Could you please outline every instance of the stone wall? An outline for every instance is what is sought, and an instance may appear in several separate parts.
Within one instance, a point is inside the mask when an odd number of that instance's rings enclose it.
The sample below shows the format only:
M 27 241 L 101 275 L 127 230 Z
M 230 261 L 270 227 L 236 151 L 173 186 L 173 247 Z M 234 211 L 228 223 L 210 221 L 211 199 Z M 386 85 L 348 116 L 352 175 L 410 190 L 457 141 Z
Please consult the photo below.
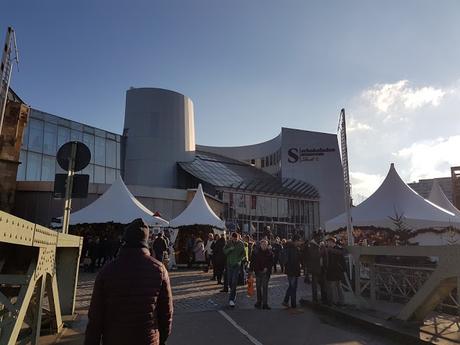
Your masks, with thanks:
M 0 135 L 0 209 L 10 213 L 14 205 L 16 186 L 16 178 L 18 169 L 20 152 L 24 127 L 28 119 L 29 109 L 26 105 L 16 102 L 9 101 L 6 108 L 3 124 Z

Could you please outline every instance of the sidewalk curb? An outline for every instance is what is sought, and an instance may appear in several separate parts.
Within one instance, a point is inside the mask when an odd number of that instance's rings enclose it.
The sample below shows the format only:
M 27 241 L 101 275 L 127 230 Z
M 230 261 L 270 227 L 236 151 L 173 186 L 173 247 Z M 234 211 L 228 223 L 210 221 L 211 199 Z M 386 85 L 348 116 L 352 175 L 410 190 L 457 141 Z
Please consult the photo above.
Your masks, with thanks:
M 312 301 L 301 299 L 300 304 L 305 307 L 327 314 L 336 318 L 341 321 L 351 322 L 366 329 L 391 338 L 405 344 L 424 345 L 433 343 L 419 338 L 417 330 L 413 328 L 404 328 L 396 323 L 388 320 L 382 319 L 380 323 L 376 320 L 372 320 L 372 317 L 366 317 L 365 315 L 359 316 L 358 313 L 347 312 L 347 310 L 312 302 Z

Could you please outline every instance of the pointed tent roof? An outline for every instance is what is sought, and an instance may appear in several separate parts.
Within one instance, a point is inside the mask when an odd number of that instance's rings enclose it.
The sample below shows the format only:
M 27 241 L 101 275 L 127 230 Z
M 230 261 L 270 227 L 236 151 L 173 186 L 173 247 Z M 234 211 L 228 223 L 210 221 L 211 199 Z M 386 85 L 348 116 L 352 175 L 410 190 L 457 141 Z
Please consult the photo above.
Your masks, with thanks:
M 137 218 L 142 218 L 150 225 L 163 226 L 167 226 L 168 222 L 159 217 L 154 217 L 152 212 L 139 202 L 128 189 L 124 183 L 121 177 L 118 176 L 116 180 L 106 191 L 106 192 L 92 203 L 84 208 L 75 212 L 70 214 L 70 224 L 93 223 L 102 223 L 111 222 L 127 224 Z
M 419 195 L 406 184 L 402 180 L 396 171 L 393 162 L 385 179 L 378 189 L 368 198 L 356 207 L 352 208 L 352 221 L 354 226 L 372 226 L 392 229 L 396 228 L 394 221 L 390 218 L 401 217 L 405 226 L 413 230 L 428 228 L 432 227 L 437 228 L 441 227 L 454 226 L 460 229 L 460 217 L 446 210 L 423 198 Z M 344 213 L 326 222 L 326 230 L 330 232 L 346 226 L 346 214 Z
M 436 179 L 435 179 L 433 183 L 431 191 L 428 200 L 444 209 L 453 213 L 458 216 L 460 216 L 460 210 L 459 210 L 452 204 L 443 191 L 440 185 Z
M 193 199 L 190 203 L 180 215 L 170 221 L 170 227 L 177 228 L 182 226 L 201 225 L 208 225 L 220 229 L 224 229 L 225 223 L 216 215 L 207 202 L 205 198 L 201 184 L 199 185 Z

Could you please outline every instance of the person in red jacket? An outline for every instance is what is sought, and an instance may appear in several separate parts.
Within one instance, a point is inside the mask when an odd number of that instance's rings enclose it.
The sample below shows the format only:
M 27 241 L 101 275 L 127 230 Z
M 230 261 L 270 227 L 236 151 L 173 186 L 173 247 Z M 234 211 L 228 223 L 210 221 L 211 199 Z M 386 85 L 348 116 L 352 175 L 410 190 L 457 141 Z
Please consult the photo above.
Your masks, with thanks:
M 103 267 L 96 278 L 88 315 L 88 322 L 84 345 L 93 345 L 125 345 L 132 344 L 141 345 L 161 345 L 165 343 L 171 332 L 173 311 L 173 300 L 168 272 L 162 263 L 151 257 L 148 248 L 148 240 L 149 232 L 147 224 L 140 218 L 130 223 L 125 230 L 124 239 L 124 245 L 116 259 Z

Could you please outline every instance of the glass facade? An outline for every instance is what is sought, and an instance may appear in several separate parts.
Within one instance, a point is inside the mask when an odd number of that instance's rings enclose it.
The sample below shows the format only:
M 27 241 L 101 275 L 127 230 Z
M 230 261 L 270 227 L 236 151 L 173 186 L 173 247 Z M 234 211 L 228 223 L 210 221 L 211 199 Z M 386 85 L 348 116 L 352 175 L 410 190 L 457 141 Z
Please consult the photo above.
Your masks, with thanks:
M 91 162 L 81 173 L 90 175 L 90 183 L 101 183 L 112 184 L 120 171 L 120 135 L 98 129 L 36 110 L 31 108 L 29 121 L 25 127 L 20 156 L 20 164 L 17 176 L 17 181 L 54 181 L 55 174 L 64 172 L 56 162 L 56 155 L 58 150 L 62 145 L 71 140 L 81 141 L 89 147 L 91 154 Z
M 225 206 L 224 213 L 224 219 L 245 232 L 263 232 L 264 228 L 269 226 L 273 234 L 284 237 L 287 237 L 294 233 L 303 233 L 308 236 L 319 227 L 319 202 L 316 200 L 309 200 L 279 196 L 246 194 L 236 191 L 222 191 L 221 195 Z

